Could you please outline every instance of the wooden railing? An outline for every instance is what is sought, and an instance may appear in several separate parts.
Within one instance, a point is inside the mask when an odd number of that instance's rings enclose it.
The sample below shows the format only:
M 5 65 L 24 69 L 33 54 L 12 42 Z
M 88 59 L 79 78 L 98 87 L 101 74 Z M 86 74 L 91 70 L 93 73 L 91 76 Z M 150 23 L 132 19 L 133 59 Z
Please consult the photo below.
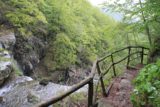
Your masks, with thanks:
M 64 93 L 55 97 L 51 98 L 50 100 L 39 103 L 36 107 L 47 107 L 61 100 L 75 92 L 84 86 L 88 84 L 88 107 L 94 107 L 92 106 L 96 105 L 96 94 L 97 96 L 96 90 L 94 94 L 94 82 L 93 82 L 96 71 L 98 71 L 99 77 L 98 81 L 100 81 L 102 90 L 102 94 L 105 96 L 107 96 L 107 94 L 104 83 L 103 77 L 112 69 L 113 69 L 114 76 L 118 75 L 116 73 L 115 65 L 116 65 L 121 62 L 127 59 L 127 67 L 129 66 L 131 59 L 132 61 L 131 56 L 132 56 L 136 54 L 140 54 L 141 59 L 141 63 L 143 63 L 144 58 L 145 57 L 143 56 L 148 54 L 144 53 L 144 50 L 148 50 L 150 49 L 140 46 L 129 46 L 127 47 L 126 47 L 117 51 L 113 52 L 110 54 L 102 58 L 97 60 L 93 63 L 93 67 L 92 68 L 91 73 L 87 78 L 83 80 L 79 83 L 75 85 L 70 89 Z M 126 56 L 120 60 L 116 61 L 114 59 L 114 54 L 118 53 L 123 51 L 124 50 L 128 50 L 127 56 Z M 101 67 L 101 63 L 103 63 L 107 58 L 111 58 L 111 60 L 112 64 L 106 69 L 105 69 L 106 71 L 102 73 Z M 131 49 L 141 49 L 141 51 L 137 51 L 132 53 Z
M 50 99 L 50 100 L 43 102 L 39 103 L 36 107 L 47 107 L 61 100 L 66 97 L 75 92 L 84 86 L 88 84 L 88 107 L 91 107 L 93 104 L 93 98 L 94 92 L 93 94 L 94 89 L 93 91 L 94 87 L 92 86 L 94 86 L 93 81 L 96 70 L 96 66 L 97 62 L 96 60 L 93 64 L 92 71 L 91 69 L 91 74 L 85 79 L 83 80 L 79 83 L 75 85 L 70 89 L 64 93 L 60 95 Z
M 143 53 L 145 52 L 145 50 L 149 51 L 149 48 L 147 48 L 140 46 L 129 46 L 124 48 L 111 53 L 111 54 L 108 55 L 98 60 L 97 61 L 97 69 L 98 73 L 100 76 L 100 81 L 102 89 L 102 92 L 104 96 L 107 96 L 109 92 L 106 92 L 106 91 L 103 78 L 112 68 L 114 76 L 118 75 L 116 74 L 116 70 L 115 66 L 123 61 L 127 60 L 127 64 L 126 65 L 128 69 L 129 66 L 131 61 L 135 59 L 138 59 L 140 56 L 140 63 L 143 64 L 144 64 L 144 55 L 148 55 L 148 51 L 147 53 Z M 114 55 L 123 51 L 124 51 L 127 50 L 128 52 L 128 54 L 121 59 L 117 61 L 114 60 Z M 112 59 L 111 60 L 111 65 L 104 70 L 106 71 L 102 73 L 102 66 L 106 66 L 108 64 L 104 63 L 103 65 L 103 62 L 108 58 Z M 133 55 L 137 55 L 138 57 L 131 59 L 131 55 L 132 57 Z M 132 52 L 133 49 L 138 49 L 134 52 Z M 107 91 L 109 91 L 108 89 Z

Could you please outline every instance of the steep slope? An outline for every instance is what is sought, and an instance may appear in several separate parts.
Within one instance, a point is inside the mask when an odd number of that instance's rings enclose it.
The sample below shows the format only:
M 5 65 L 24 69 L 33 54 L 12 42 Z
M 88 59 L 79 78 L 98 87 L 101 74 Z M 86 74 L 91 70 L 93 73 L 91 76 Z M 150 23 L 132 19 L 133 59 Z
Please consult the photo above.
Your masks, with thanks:
M 15 29 L 16 39 L 16 43 L 14 47 L 14 56 L 21 66 L 22 69 L 26 75 L 30 75 L 34 72 L 38 71 L 39 72 L 46 72 L 63 71 L 67 72 L 72 69 L 73 70 L 80 67 L 86 69 L 92 64 L 92 61 L 96 59 L 97 55 L 101 55 L 108 47 L 106 34 L 102 33 L 107 29 L 112 29 L 113 23 L 117 23 L 107 16 L 100 12 L 100 10 L 96 8 L 91 6 L 86 0 L 77 0 L 79 1 L 71 0 L 38 0 L 40 1 L 34 0 L 22 0 L 24 1 L 18 0 L 7 0 L 9 1 L 2 0 L 0 3 L 0 12 L 1 16 L 0 19 L 1 25 L 8 25 Z M 110 30 L 108 33 L 112 31 Z

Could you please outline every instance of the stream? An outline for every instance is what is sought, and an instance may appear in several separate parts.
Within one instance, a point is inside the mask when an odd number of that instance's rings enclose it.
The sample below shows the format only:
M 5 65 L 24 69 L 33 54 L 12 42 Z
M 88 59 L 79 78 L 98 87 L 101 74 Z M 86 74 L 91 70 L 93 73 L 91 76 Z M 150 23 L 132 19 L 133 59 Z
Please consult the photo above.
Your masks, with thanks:
M 2 87 L 0 89 L 0 97 L 3 97 L 3 101 L 0 103 L 0 107 L 32 107 L 36 104 L 42 101 L 45 101 L 66 91 L 72 87 L 72 86 L 61 85 L 49 82 L 46 86 L 40 85 L 38 81 L 36 81 L 29 77 L 25 76 L 20 76 L 8 82 Z M 88 87 L 87 84 L 86 86 L 77 91 L 78 92 L 86 92 Z

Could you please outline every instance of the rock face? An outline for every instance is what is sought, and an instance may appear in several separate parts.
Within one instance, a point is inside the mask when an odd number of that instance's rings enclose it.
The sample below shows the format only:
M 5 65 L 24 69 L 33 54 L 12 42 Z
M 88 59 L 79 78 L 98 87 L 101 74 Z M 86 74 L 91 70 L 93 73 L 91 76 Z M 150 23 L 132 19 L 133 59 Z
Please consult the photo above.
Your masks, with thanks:
M 0 85 L 2 85 L 6 79 L 10 76 L 10 72 L 11 73 L 13 68 L 12 67 L 12 56 L 10 52 L 8 51 L 11 51 L 13 48 L 15 42 L 15 38 L 14 33 L 10 32 L 7 32 L 9 33 L 0 36 Z
M 44 57 L 46 48 L 46 42 L 42 40 L 45 40 L 40 38 L 40 37 L 33 36 L 25 37 L 22 36 L 18 33 L 16 33 L 16 42 L 14 48 L 14 57 L 20 65 L 22 70 L 23 70 L 25 75 L 31 75 L 33 70 L 34 70 L 34 69 L 38 64 L 43 57 Z
M 0 69 L 0 85 L 2 85 L 6 79 L 9 77 L 10 73 L 12 72 L 12 66 L 11 66 L 11 63 L 8 62 L 8 63 L 7 62 L 0 62 L 0 67 L 1 69 Z M 2 63 L 3 65 L 1 65 L 1 63 Z M 3 67 L 2 66 L 3 66 Z
M 6 33 L 5 35 L 5 33 L 1 36 L 0 37 L 0 48 L 2 48 L 8 50 L 12 50 L 14 45 L 16 41 L 16 40 L 15 36 L 13 32 L 10 32 Z

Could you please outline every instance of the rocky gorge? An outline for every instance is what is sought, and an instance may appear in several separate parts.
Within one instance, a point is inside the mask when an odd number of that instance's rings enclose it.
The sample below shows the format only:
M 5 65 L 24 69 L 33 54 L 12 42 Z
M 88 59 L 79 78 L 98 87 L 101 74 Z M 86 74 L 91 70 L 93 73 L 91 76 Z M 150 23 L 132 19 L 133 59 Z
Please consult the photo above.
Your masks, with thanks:
M 12 106 L 17 107 L 30 106 L 34 105 L 30 99 L 30 95 L 34 97 L 36 103 L 43 100 L 43 97 L 46 98 L 43 93 L 49 98 L 59 91 L 65 90 L 84 79 L 90 74 L 93 61 L 100 55 L 105 52 L 108 47 L 107 39 L 104 32 L 108 26 L 110 29 L 114 24 L 111 22 L 115 23 L 112 19 L 104 14 L 98 9 L 92 6 L 89 2 L 85 0 L 81 0 L 77 1 L 73 0 L 65 1 L 67 0 L 42 0 L 38 1 L 32 0 L 1 0 L 0 3 L 0 71 L 0 80 L 1 82 L 0 93 L 1 106 L 8 107 Z M 83 7 L 80 7 L 84 5 L 88 9 L 84 9 Z M 61 86 L 62 90 L 58 88 L 56 88 Z M 29 101 L 27 97 L 27 96 L 29 95 Z M 47 93 L 51 93 L 50 95 Z M 52 93 L 51 88 L 53 91 Z
M 0 32 L 0 86 L 1 84 L 0 91 L 0 107 L 31 107 L 38 103 L 42 101 L 45 101 L 50 98 L 57 95 L 60 93 L 65 91 L 72 87 L 72 86 L 56 84 L 57 83 L 50 82 L 49 78 L 41 79 L 36 78 L 36 74 L 35 70 L 37 70 L 37 66 L 41 63 L 40 61 L 44 54 L 44 50 L 46 46 L 40 39 L 33 37 L 29 38 L 26 40 L 22 40 L 22 38 L 18 38 L 16 34 L 11 30 L 5 30 Z M 77 91 L 78 92 L 86 92 L 87 90 L 87 86 Z M 58 73 L 53 73 L 51 77 L 56 77 L 55 80 L 60 77 L 57 77 Z M 69 74 L 73 76 L 74 76 L 74 73 Z M 62 77 L 64 72 L 61 72 Z

